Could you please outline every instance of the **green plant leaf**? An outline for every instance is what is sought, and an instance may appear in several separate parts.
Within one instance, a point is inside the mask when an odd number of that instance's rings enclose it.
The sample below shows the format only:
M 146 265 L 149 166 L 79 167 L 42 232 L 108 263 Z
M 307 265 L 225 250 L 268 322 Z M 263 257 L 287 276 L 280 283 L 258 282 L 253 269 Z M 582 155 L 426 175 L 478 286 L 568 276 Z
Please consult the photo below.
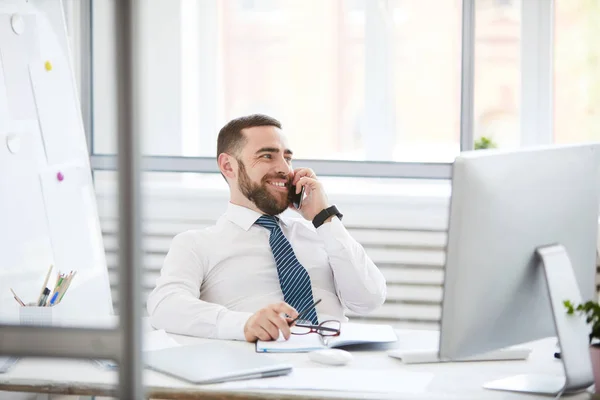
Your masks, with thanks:
M 566 313 L 570 315 L 574 314 L 576 312 L 583 317 L 585 316 L 587 324 L 591 325 L 591 330 L 589 334 L 589 338 L 590 344 L 593 339 L 600 339 L 600 306 L 597 302 L 591 301 L 587 301 L 586 303 L 574 305 L 570 300 L 564 300 L 563 303 L 566 309 Z
M 564 300 L 563 303 L 567 310 L 567 314 L 571 315 L 574 314 L 574 307 L 572 303 L 568 300 Z
M 484 137 L 482 136 L 474 141 L 474 148 L 475 150 L 491 148 L 495 148 L 498 146 L 493 141 L 491 138 Z

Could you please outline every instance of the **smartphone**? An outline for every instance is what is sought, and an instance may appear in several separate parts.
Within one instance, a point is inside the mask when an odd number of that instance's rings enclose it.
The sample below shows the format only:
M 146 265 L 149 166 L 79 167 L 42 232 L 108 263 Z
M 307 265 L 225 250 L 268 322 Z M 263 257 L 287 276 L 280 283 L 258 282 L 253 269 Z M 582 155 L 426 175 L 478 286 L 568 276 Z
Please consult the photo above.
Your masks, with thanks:
M 296 209 L 300 209 L 302 205 L 302 202 L 304 197 L 305 187 L 303 186 L 300 192 L 301 193 L 296 194 L 296 186 L 291 186 L 290 191 L 290 200 Z

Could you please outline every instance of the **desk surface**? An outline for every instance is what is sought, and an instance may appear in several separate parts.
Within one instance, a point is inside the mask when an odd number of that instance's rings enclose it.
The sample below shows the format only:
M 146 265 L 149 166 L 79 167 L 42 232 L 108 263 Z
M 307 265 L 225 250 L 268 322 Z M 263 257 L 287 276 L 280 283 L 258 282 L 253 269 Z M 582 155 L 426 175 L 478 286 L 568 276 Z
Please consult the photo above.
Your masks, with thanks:
M 144 379 L 149 397 L 165 399 L 189 399 L 290 398 L 320 397 L 341 398 L 478 399 L 512 399 L 523 398 L 524 394 L 486 390 L 481 385 L 488 381 L 522 373 L 537 373 L 562 374 L 562 363 L 553 357 L 556 340 L 551 338 L 529 343 L 533 351 L 527 361 L 469 362 L 405 365 L 400 360 L 387 356 L 386 352 L 366 351 L 353 352 L 354 358 L 349 365 L 342 367 L 329 367 L 309 361 L 307 354 L 272 354 L 268 356 L 284 360 L 299 368 L 338 368 L 342 380 L 344 368 L 396 371 L 400 374 L 404 371 L 433 373 L 434 377 L 424 393 L 396 393 L 386 396 L 379 393 L 297 391 L 239 391 L 225 390 L 214 385 L 195 385 L 149 370 L 144 370 Z M 116 396 L 117 372 L 102 370 L 87 360 L 25 358 L 6 374 L 0 374 L 0 390 L 81 395 Z M 399 342 L 405 343 L 412 342 L 415 337 L 425 332 L 399 330 Z M 175 335 L 170 335 L 178 342 L 185 345 L 204 342 L 208 340 Z M 588 393 L 581 393 L 568 399 L 589 399 L 593 397 Z M 232 342 L 241 348 L 254 345 L 242 342 Z M 529 399 L 550 397 L 527 395 Z

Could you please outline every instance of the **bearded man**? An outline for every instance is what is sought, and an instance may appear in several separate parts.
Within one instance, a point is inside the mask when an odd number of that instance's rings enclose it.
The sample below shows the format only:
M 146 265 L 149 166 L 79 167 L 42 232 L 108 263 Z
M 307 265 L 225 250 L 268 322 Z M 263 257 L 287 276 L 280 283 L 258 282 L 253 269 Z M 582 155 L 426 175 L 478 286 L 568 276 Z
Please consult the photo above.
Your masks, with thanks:
M 275 340 L 282 336 L 287 339 L 291 336 L 290 323 L 303 310 L 303 319 L 314 326 L 325 320 L 347 321 L 345 310 L 366 314 L 382 305 L 386 296 L 386 281 L 359 243 L 354 240 L 341 222 L 342 215 L 335 205 L 330 205 L 322 184 L 313 171 L 307 168 L 292 169 L 292 153 L 279 121 L 268 116 L 255 114 L 238 118 L 227 123 L 219 132 L 217 147 L 218 166 L 230 189 L 230 200 L 226 212 L 212 227 L 180 233 L 173 240 L 155 287 L 147 301 L 151 325 L 171 333 L 209 338 L 252 341 L 261 340 Z M 302 218 L 285 217 L 279 215 L 289 208 L 296 210 Z M 303 191 L 304 195 L 299 210 L 292 200 Z

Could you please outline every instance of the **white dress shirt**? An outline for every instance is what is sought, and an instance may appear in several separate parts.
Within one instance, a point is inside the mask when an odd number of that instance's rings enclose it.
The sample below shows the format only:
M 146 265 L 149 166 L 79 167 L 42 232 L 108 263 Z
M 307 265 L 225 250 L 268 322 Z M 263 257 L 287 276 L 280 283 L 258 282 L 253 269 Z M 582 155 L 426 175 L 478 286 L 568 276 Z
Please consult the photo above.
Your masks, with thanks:
M 191 230 L 175 236 L 154 289 L 148 297 L 147 306 L 151 323 L 155 328 L 178 334 L 211 338 L 244 340 L 244 327 L 249 317 L 264 306 L 284 300 L 279 281 L 276 263 L 269 244 L 270 230 L 254 224 L 261 214 L 247 208 L 229 203 L 226 213 L 218 219 L 216 225 L 200 230 Z M 363 314 L 383 305 L 386 295 L 386 283 L 382 274 L 366 254 L 362 246 L 353 239 L 337 217 L 315 229 L 310 222 L 303 219 L 281 217 L 279 225 L 290 243 L 299 262 L 306 268 L 311 279 L 313 297 L 323 301 L 316 307 L 319 320 L 334 319 L 345 321 L 344 308 Z

